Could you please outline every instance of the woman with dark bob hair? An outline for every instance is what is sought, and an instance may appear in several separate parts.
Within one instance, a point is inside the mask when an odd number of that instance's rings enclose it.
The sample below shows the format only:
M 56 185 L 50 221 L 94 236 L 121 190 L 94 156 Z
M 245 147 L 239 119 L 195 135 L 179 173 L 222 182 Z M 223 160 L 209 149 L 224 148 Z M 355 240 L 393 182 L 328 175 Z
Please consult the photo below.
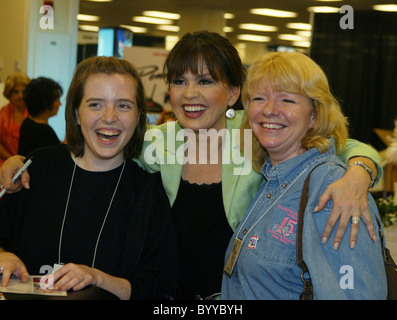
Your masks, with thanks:
M 94 57 L 82 61 L 77 67 L 67 95 L 66 110 L 66 131 L 67 144 L 37 149 L 29 154 L 34 159 L 28 170 L 32 179 L 30 189 L 8 195 L 0 200 L 0 265 L 3 276 L 2 285 L 6 287 L 11 274 L 26 282 L 30 274 L 39 274 L 43 266 L 61 266 L 53 275 L 54 289 L 59 290 L 79 290 L 92 284 L 112 293 L 121 299 L 162 299 L 174 296 L 176 284 L 176 237 L 170 213 L 170 207 L 159 174 L 150 174 L 142 170 L 131 158 L 138 156 L 142 149 L 143 135 L 146 127 L 145 96 L 143 85 L 134 67 L 126 61 L 111 57 Z
M 29 113 L 29 117 L 25 119 L 21 126 L 19 141 L 18 154 L 25 156 L 31 151 L 37 148 L 59 144 L 60 142 L 55 132 L 49 124 L 49 118 L 56 116 L 61 105 L 60 98 L 62 96 L 63 90 L 59 84 L 50 78 L 41 77 L 34 79 L 27 85 L 24 94 L 24 100 Z

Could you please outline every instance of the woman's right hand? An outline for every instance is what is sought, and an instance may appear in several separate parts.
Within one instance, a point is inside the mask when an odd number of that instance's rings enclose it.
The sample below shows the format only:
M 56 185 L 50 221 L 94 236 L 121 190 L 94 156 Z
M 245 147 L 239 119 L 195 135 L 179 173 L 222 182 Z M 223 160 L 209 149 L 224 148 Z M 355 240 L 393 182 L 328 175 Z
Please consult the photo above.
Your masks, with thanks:
M 3 276 L 2 280 L 1 285 L 5 287 L 7 286 L 12 275 L 14 275 L 19 278 L 20 278 L 22 282 L 26 283 L 29 279 L 29 274 L 24 264 L 19 257 L 12 253 L 3 251 L 0 247 L 0 268 L 2 271 L 2 276 Z
M 30 177 L 27 171 L 23 173 L 20 180 L 15 183 L 12 183 L 12 178 L 15 174 L 23 165 L 23 161 L 25 157 L 17 155 L 9 158 L 3 164 L 0 169 L 0 185 L 4 186 L 8 193 L 13 193 L 19 191 L 23 188 L 29 189 L 29 185 Z

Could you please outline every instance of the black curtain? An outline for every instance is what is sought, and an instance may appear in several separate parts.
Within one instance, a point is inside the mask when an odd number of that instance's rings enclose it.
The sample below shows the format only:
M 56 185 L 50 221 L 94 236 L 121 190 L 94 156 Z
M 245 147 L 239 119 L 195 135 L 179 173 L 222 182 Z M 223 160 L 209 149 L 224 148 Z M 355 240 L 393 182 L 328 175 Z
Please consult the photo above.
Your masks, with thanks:
M 397 13 L 391 13 L 371 11 L 354 12 L 354 29 L 342 29 L 339 23 L 344 14 L 316 14 L 314 18 L 313 38 L 310 56 L 323 68 L 328 77 L 332 91 L 341 104 L 344 113 L 349 119 L 350 125 L 349 129 L 350 137 L 372 145 L 378 150 L 382 150 L 386 147 L 373 131 L 373 128 L 394 129 L 394 120 L 397 116 Z

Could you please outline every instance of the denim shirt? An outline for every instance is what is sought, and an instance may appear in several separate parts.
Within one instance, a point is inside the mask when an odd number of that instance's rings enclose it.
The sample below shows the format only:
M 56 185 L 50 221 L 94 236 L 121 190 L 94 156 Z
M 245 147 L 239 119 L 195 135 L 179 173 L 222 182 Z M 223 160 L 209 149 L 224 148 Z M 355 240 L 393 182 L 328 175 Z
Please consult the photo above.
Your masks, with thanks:
M 329 201 L 323 210 L 317 213 L 313 212 L 319 198 L 328 185 L 341 178 L 346 170 L 346 166 L 336 156 L 333 140 L 329 152 L 321 153 L 315 147 L 298 156 L 273 166 L 268 158 L 262 169 L 262 173 L 267 180 L 261 187 L 233 236 L 226 251 L 225 262 L 228 258 L 233 242 L 236 237 L 242 240 L 242 247 L 230 278 L 224 274 L 222 285 L 222 299 L 298 299 L 303 289 L 303 283 L 301 279 L 301 271 L 296 261 L 296 232 L 300 198 L 304 181 L 310 170 L 318 164 L 327 161 L 314 170 L 311 176 L 308 203 L 306 208 L 303 235 L 303 255 L 313 283 L 314 299 L 387 299 L 387 286 L 380 242 L 371 240 L 364 222 L 360 223 L 356 246 L 353 250 L 349 245 L 350 229 L 350 222 L 347 228 L 345 234 L 338 250 L 333 249 L 331 239 L 325 244 L 321 244 L 321 237 L 332 208 L 333 202 Z M 375 219 L 380 219 L 375 202 L 369 193 L 369 207 L 376 235 L 379 229 Z M 330 239 L 334 238 L 337 228 L 336 224 Z

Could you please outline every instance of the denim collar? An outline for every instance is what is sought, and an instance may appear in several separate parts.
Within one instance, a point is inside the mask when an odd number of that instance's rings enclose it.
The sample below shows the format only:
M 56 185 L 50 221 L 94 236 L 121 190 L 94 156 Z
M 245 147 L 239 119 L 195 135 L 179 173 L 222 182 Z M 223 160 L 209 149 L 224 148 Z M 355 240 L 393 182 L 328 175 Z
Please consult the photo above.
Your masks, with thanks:
M 283 185 L 287 184 L 298 175 L 309 167 L 313 167 L 319 163 L 323 161 L 331 155 L 336 155 L 334 140 L 333 138 L 330 138 L 330 149 L 323 153 L 322 153 L 316 148 L 312 148 L 297 156 L 273 166 L 271 163 L 270 158 L 267 159 L 262 168 L 262 174 L 267 181 L 278 181 L 279 185 Z

